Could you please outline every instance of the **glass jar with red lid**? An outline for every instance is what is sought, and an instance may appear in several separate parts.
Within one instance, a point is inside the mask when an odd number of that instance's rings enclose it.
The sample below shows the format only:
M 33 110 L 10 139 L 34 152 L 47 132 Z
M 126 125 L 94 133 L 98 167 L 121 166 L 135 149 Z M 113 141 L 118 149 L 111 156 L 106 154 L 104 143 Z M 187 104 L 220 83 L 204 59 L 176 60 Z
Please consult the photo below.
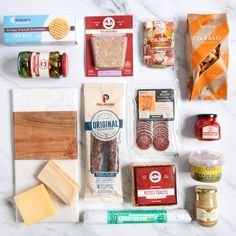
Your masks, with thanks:
M 209 141 L 218 140 L 222 137 L 221 136 L 220 126 L 216 119 L 218 115 L 214 114 L 200 114 L 197 116 L 197 120 L 195 126 L 195 137 L 201 140 Z

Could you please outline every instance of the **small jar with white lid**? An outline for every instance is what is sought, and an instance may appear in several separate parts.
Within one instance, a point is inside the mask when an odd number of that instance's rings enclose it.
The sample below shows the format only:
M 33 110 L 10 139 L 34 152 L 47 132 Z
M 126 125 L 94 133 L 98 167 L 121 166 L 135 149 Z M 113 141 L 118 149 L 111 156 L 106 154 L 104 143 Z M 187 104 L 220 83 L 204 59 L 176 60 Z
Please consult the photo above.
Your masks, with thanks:
M 191 177 L 195 180 L 202 182 L 209 183 L 217 182 L 221 179 L 222 173 L 222 167 L 224 163 L 224 158 L 222 154 L 217 152 L 207 151 L 195 151 L 197 152 L 192 152 L 189 157 L 189 162 L 191 165 Z

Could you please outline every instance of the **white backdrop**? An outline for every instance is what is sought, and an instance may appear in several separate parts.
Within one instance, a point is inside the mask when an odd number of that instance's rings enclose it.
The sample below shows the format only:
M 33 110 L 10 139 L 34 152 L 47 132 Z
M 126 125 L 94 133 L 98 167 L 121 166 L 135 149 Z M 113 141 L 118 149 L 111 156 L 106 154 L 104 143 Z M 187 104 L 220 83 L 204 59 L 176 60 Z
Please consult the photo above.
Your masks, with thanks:
M 0 15 L 21 14 L 73 14 L 78 16 L 78 46 L 24 46 L 10 47 L 3 45 L 3 34 L 1 26 L 0 43 L 0 235 L 32 236 L 37 235 L 120 235 L 124 234 L 141 235 L 145 234 L 154 235 L 236 235 L 236 213 L 235 208 L 236 186 L 236 174 L 235 170 L 236 160 L 235 156 L 236 114 L 236 72 L 235 68 L 236 62 L 236 1 L 232 0 L 184 0 L 180 1 L 172 0 L 80 0 L 66 0 L 37 1 L 17 0 L 0 0 Z M 11 199 L 14 193 L 13 188 L 13 167 L 12 120 L 11 89 L 16 88 L 45 87 L 77 87 L 79 91 L 83 82 L 127 81 L 128 94 L 132 92 L 137 83 L 143 84 L 154 83 L 158 86 L 166 79 L 178 78 L 180 86 L 180 105 L 178 109 L 180 124 L 180 151 L 183 152 L 201 149 L 205 149 L 222 152 L 225 156 L 226 162 L 223 172 L 223 180 L 215 185 L 218 187 L 219 213 L 219 222 L 215 227 L 207 229 L 198 225 L 194 222 L 187 225 L 176 224 L 154 225 L 133 225 L 85 226 L 81 223 L 75 224 L 39 224 L 29 227 L 14 222 L 14 209 Z M 186 17 L 187 13 L 214 13 L 216 12 L 228 12 L 230 32 L 229 95 L 229 99 L 225 102 L 220 101 L 216 102 L 190 102 L 186 100 L 185 67 L 185 47 Z M 112 15 L 115 14 L 134 14 L 134 76 L 130 78 L 85 78 L 84 73 L 84 16 L 93 15 Z M 145 68 L 142 63 L 142 45 L 141 22 L 147 19 L 153 19 L 158 18 L 175 18 L 177 25 L 176 40 L 177 62 L 176 71 L 152 69 Z M 19 51 L 25 50 L 38 51 L 49 51 L 58 50 L 69 54 L 69 77 L 56 80 L 41 79 L 27 80 L 19 78 L 17 74 L 16 59 Z M 193 138 L 193 129 L 196 113 L 218 113 L 218 119 L 222 129 L 222 140 L 215 142 L 201 142 Z M 193 209 L 194 196 L 193 187 L 199 183 L 191 179 L 186 155 L 182 155 L 176 162 L 178 169 L 178 206 Z M 131 207 L 129 200 L 129 176 L 127 164 L 138 159 L 138 156 L 134 155 L 126 144 L 126 139 L 129 135 L 125 133 L 121 154 L 125 201 L 125 207 Z M 110 204 L 86 204 L 80 200 L 81 213 L 84 209 L 94 209 L 101 208 L 111 209 L 124 207 Z M 79 145 L 79 166 L 83 168 L 84 164 L 83 148 Z M 84 185 L 84 177 L 82 168 L 79 181 L 82 186 L 82 193 Z M 83 122 L 83 110 L 79 107 L 79 122 Z M 131 114 L 127 105 L 127 115 Z M 126 131 L 131 132 L 128 126 Z M 80 124 L 78 129 L 80 137 Z

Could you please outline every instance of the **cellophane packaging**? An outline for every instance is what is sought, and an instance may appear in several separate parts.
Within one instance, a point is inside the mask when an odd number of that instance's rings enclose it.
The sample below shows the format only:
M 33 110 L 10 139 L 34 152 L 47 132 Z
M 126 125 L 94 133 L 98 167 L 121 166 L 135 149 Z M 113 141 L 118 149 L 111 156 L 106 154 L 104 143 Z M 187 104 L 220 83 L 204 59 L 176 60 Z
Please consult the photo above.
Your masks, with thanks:
M 120 153 L 120 139 L 123 128 L 123 123 L 125 116 L 125 84 L 121 83 L 84 83 L 84 103 L 85 125 L 86 151 L 86 179 L 85 200 L 89 201 L 110 202 L 123 202 L 121 182 L 121 173 L 119 153 Z
M 200 14 L 188 14 L 187 21 L 187 25 L 188 29 L 186 37 L 187 41 L 186 48 L 187 67 L 188 71 L 187 80 L 187 85 L 189 93 L 189 100 L 227 100 L 227 90 L 228 86 L 227 84 L 228 62 L 229 55 L 228 42 L 228 37 L 229 29 L 226 14 L 208 14 L 204 15 Z
M 133 76 L 133 17 L 130 15 L 120 15 L 118 16 L 93 16 L 85 18 L 86 24 L 86 76 L 97 77 L 116 76 L 114 77 L 127 76 Z
M 129 103 L 129 123 L 127 132 L 129 135 L 128 141 L 130 142 L 129 147 L 136 153 L 133 155 L 153 160 L 159 156 L 166 156 L 170 155 L 173 156 L 177 155 L 179 144 L 178 106 L 178 95 L 179 93 L 177 84 L 170 81 L 164 81 L 158 85 L 158 83 L 153 83 L 149 82 L 147 86 L 141 83 L 136 83 L 136 86 L 132 88 L 132 92 L 130 92 Z
M 146 66 L 151 67 L 161 68 L 172 67 L 174 66 L 174 56 L 175 58 L 174 52 L 175 42 L 174 38 L 175 26 L 175 22 L 172 20 L 150 20 L 143 23 L 144 46 L 144 62 Z

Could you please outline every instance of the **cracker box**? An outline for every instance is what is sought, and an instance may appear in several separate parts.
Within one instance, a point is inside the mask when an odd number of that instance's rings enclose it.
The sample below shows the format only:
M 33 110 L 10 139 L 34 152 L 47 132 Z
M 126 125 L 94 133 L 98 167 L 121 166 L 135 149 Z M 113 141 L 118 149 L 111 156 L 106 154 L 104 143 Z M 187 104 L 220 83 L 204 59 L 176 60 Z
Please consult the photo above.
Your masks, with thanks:
M 167 205 L 173 205 L 177 204 L 176 183 L 176 167 L 172 164 L 167 164 L 163 165 L 152 163 L 137 163 L 131 165 L 132 179 L 132 202 L 134 206 L 144 206 Z
M 121 16 L 102 16 L 86 17 L 85 22 L 86 20 L 86 76 L 95 77 L 106 76 L 113 76 L 117 77 L 122 76 L 133 76 L 133 17 L 129 15 Z
M 11 16 L 4 16 L 4 40 L 5 44 L 9 45 L 26 44 L 76 44 L 76 35 L 75 28 L 76 20 L 75 16 L 69 15 L 13 15 Z

